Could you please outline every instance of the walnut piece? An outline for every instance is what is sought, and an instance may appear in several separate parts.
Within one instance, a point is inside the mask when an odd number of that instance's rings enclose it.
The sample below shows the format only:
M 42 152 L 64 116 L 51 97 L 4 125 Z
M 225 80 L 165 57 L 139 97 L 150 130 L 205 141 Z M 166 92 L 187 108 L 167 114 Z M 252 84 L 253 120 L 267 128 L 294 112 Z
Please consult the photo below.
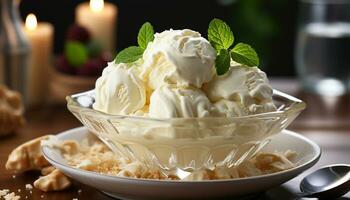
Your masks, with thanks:
M 256 163 L 255 162 L 256 167 L 265 173 L 272 173 L 281 171 L 295 167 L 295 164 L 287 158 L 284 154 L 285 153 L 275 152 L 276 153 L 261 152 L 256 155 L 255 159 Z M 293 157 L 291 152 L 287 152 L 288 157 Z
M 44 177 L 45 176 L 49 174 L 55 170 L 56 168 L 52 166 L 48 166 L 41 169 L 41 173 Z
M 10 170 L 14 170 L 18 172 L 21 172 L 35 169 L 39 169 L 39 170 L 44 167 L 49 166 L 49 163 L 47 162 L 42 154 L 40 146 L 42 140 L 46 140 L 49 136 L 41 136 L 43 137 L 36 138 L 23 144 L 19 146 L 11 152 L 6 163 L 6 169 Z
M 9 193 L 4 196 L 3 195 L 4 200 L 19 200 L 21 198 L 18 194 L 17 196 L 14 192 L 10 192 L 12 193 Z
M 0 189 L 0 198 L 4 196 L 10 192 L 10 190 L 8 189 Z
M 5 200 L 19 200 L 21 197 L 20 196 L 15 194 L 14 192 L 10 192 L 10 190 L 8 189 L 3 189 L 1 190 L 0 191 L 0 199 L 3 198 Z
M 0 135 L 6 135 L 11 133 L 24 124 L 25 121 L 23 115 L 24 111 L 24 107 L 21 99 L 21 95 L 18 92 L 10 90 L 4 86 L 0 84 Z
M 67 188 L 71 185 L 71 181 L 61 172 L 57 169 L 56 169 L 52 171 L 52 172 L 45 176 L 43 176 L 38 179 L 34 182 L 34 186 L 38 189 L 46 192 L 51 191 L 59 191 Z
M 49 163 L 44 157 L 41 151 L 41 147 L 42 143 L 61 146 L 60 141 L 56 141 L 54 136 L 50 135 L 46 135 L 32 140 L 25 143 L 19 146 L 11 152 L 6 163 L 6 169 L 10 170 L 14 170 L 18 172 L 22 172 L 30 170 L 41 170 L 42 177 L 40 177 L 33 183 L 36 188 L 46 192 L 51 191 L 55 191 L 62 190 L 69 187 L 71 184 L 70 180 L 62 173 L 57 169 L 49 164 Z M 72 142 L 68 141 L 65 143 L 65 150 L 69 152 L 77 151 L 77 146 Z M 26 184 L 26 189 L 30 189 L 31 185 Z

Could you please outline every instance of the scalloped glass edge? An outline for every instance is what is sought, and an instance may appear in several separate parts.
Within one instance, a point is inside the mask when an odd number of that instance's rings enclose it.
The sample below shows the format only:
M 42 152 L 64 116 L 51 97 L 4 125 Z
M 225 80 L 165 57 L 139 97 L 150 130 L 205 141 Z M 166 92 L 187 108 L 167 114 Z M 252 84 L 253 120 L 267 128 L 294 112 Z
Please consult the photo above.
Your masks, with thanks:
M 100 116 L 100 117 L 104 117 L 109 119 L 118 118 L 123 119 L 127 118 L 136 119 L 148 120 L 152 121 L 163 122 L 180 120 L 201 119 L 199 120 L 206 119 L 216 119 L 220 120 L 224 119 L 225 120 L 230 119 L 234 120 L 235 119 L 241 119 L 255 117 L 261 117 L 265 116 L 274 115 L 296 113 L 300 112 L 306 108 L 306 103 L 299 99 L 290 95 L 274 89 L 273 92 L 273 99 L 278 111 L 257 114 L 238 117 L 218 117 L 196 118 L 157 118 L 137 116 L 125 115 L 113 115 L 109 114 L 93 109 L 92 106 L 94 102 L 94 97 L 95 91 L 91 90 L 67 96 L 66 95 L 67 106 L 69 110 L 76 108 L 81 110 L 85 110 L 94 112 Z M 281 100 L 287 101 L 291 104 L 287 107 L 284 105 L 280 105 L 277 103 Z

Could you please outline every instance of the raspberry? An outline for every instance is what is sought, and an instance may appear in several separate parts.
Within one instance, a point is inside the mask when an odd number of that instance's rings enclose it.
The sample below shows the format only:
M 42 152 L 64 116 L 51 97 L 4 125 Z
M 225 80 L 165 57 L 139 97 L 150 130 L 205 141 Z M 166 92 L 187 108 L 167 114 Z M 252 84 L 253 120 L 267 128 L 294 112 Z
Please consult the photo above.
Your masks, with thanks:
M 89 42 L 91 37 L 89 31 L 85 28 L 81 26 L 77 25 L 71 25 L 67 31 L 66 40 L 78 41 L 83 43 L 87 43 Z

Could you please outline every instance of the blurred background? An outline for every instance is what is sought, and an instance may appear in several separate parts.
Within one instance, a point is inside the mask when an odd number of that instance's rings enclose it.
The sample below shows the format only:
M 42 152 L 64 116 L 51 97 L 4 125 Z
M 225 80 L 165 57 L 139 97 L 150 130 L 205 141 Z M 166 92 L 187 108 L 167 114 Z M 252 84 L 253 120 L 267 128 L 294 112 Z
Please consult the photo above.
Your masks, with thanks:
M 198 1 L 184 0 L 170 1 L 154 0 L 150 1 L 138 0 L 108 0 L 118 6 L 118 10 L 116 38 L 116 49 L 117 51 L 136 43 L 136 39 L 139 28 L 146 20 L 152 23 L 156 31 L 161 31 L 172 28 L 177 29 L 189 28 L 198 31 L 206 37 L 208 24 L 214 17 L 222 19 L 228 23 L 232 29 L 235 37 L 235 41 L 245 42 L 254 46 L 258 53 L 261 59 L 261 67 L 270 76 L 295 76 L 293 56 L 296 29 L 297 7 L 298 1 L 278 0 L 260 1 L 262 0 L 218 0 Z M 56 54 L 61 53 L 63 49 L 65 34 L 68 28 L 74 22 L 76 6 L 84 1 L 81 0 L 61 0 L 57 1 L 41 0 L 22 0 L 20 7 L 21 14 L 23 20 L 30 13 L 35 13 L 40 21 L 47 21 L 53 24 L 55 29 L 54 50 Z

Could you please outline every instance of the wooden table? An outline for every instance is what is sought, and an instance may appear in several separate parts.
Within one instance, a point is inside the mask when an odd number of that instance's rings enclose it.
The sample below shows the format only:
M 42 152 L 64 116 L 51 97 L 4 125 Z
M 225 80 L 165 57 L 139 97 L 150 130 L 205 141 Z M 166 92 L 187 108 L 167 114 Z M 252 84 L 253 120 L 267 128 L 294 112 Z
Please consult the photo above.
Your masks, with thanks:
M 290 129 L 299 132 L 315 141 L 322 147 L 323 153 L 320 160 L 313 169 L 326 165 L 336 163 L 345 163 L 350 164 L 350 96 L 345 96 L 341 98 L 324 98 L 299 92 L 297 81 L 284 79 L 282 80 L 272 80 L 274 87 L 294 95 L 306 101 L 308 107 L 302 114 L 289 128 Z M 31 183 L 40 175 L 35 172 L 14 175 L 13 173 L 5 170 L 4 166 L 8 155 L 13 148 L 24 142 L 36 137 L 47 134 L 54 134 L 71 128 L 80 126 L 80 124 L 67 110 L 64 106 L 49 106 L 28 112 L 26 118 L 28 123 L 14 135 L 0 139 L 0 189 L 9 189 L 22 196 L 22 199 L 39 199 L 49 199 L 72 200 L 73 198 L 84 199 L 112 199 L 90 187 L 75 182 L 71 189 L 59 192 L 52 192 L 46 193 L 33 189 L 32 193 L 25 190 L 25 184 Z M 258 195 L 255 199 L 278 200 L 282 200 L 294 199 L 293 193 L 298 191 L 298 186 L 301 178 L 311 170 L 280 186 Z M 350 193 L 349 193 L 341 199 L 350 199 Z

